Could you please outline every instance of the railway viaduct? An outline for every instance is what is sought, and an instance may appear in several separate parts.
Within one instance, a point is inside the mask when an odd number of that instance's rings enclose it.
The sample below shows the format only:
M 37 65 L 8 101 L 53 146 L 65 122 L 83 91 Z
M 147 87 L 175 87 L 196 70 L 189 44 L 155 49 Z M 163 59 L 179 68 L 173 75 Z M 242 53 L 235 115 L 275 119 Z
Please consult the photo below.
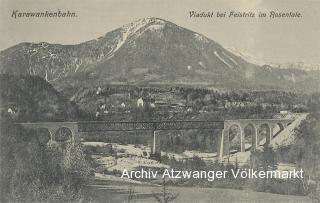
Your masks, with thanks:
M 273 131 L 276 125 L 280 129 L 277 134 L 293 121 L 292 119 L 239 119 L 235 120 L 215 121 L 157 121 L 135 122 L 120 122 L 98 121 L 61 122 L 45 122 L 23 123 L 16 123 L 27 129 L 32 129 L 46 132 L 49 142 L 80 142 L 81 138 L 84 133 L 93 132 L 118 131 L 130 131 L 145 130 L 151 132 L 151 154 L 158 154 L 161 152 L 160 145 L 160 139 L 157 135 L 157 131 L 170 130 L 183 130 L 196 129 L 217 130 L 221 133 L 216 134 L 218 152 L 220 158 L 230 153 L 231 143 L 234 137 L 231 133 L 236 127 L 238 131 L 237 136 L 240 141 L 239 146 L 240 151 L 243 152 L 246 150 L 246 142 L 248 139 L 252 142 L 248 144 L 255 149 L 262 143 L 269 144 L 271 140 L 275 135 Z M 260 136 L 261 129 L 264 129 L 265 136 Z

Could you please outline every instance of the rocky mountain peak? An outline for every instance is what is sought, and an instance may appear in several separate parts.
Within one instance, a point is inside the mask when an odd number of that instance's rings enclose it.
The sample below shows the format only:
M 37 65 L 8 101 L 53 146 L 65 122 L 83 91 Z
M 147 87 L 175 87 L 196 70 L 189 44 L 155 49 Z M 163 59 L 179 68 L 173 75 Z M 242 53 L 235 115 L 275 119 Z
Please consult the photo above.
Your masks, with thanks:
M 49 44 L 45 42 L 37 43 L 21 43 L 0 52 L 0 73 L 24 74 L 37 75 L 53 83 L 64 81 L 68 78 L 73 82 L 84 82 L 93 78 L 96 83 L 124 83 L 150 85 L 178 85 L 205 86 L 238 89 L 248 88 L 257 89 L 276 88 L 291 89 L 299 83 L 299 89 L 318 89 L 318 79 L 315 75 L 304 72 L 296 72 L 292 81 L 292 70 L 281 70 L 271 67 L 262 67 L 240 55 L 231 50 L 226 49 L 215 41 L 201 34 L 156 17 L 148 17 L 134 21 L 109 32 L 100 38 L 73 45 Z

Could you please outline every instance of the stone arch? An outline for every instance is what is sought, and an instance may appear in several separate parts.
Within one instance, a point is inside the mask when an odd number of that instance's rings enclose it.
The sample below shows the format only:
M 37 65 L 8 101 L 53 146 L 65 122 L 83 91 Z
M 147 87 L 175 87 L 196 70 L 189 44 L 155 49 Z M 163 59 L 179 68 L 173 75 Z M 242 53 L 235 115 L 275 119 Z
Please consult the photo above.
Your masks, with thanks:
M 38 140 L 41 144 L 47 144 L 51 139 L 52 141 L 52 135 L 48 128 L 37 128 L 36 131 L 37 136 Z
M 259 146 L 261 142 L 264 144 L 270 144 L 271 138 L 271 133 L 272 131 L 270 125 L 268 123 L 264 123 L 259 126 L 258 139 L 258 144 Z
M 257 130 L 254 124 L 250 123 L 246 125 L 243 130 L 244 134 L 244 141 L 245 149 L 253 148 L 254 150 L 257 146 Z
M 241 149 L 241 126 L 238 124 L 233 124 L 229 126 L 228 130 L 229 146 L 229 150 L 232 151 L 240 151 Z
M 72 140 L 73 134 L 72 130 L 70 128 L 66 127 L 63 127 L 65 126 L 59 128 L 55 131 L 54 135 L 53 140 L 59 142 L 63 142 Z

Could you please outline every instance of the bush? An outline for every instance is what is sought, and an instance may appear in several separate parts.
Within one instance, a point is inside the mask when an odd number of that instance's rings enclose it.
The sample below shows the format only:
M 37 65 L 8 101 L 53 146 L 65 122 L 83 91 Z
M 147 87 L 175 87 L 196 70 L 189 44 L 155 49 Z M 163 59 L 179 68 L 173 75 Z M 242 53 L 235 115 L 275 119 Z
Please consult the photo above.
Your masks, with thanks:
M 302 186 L 301 181 L 293 179 L 258 179 L 254 181 L 253 182 L 252 186 L 255 191 L 262 192 L 268 192 L 277 194 L 294 195 L 303 195 L 303 190 Z
M 63 145 L 53 144 L 44 144 L 39 141 L 36 131 L 23 129 L 23 128 L 15 125 L 7 118 L 1 118 L 0 157 L 0 181 L 1 197 L 0 201 L 27 202 L 60 201 L 77 201 L 83 198 L 83 189 L 90 175 L 90 168 L 85 159 L 85 156 L 80 145 L 76 145 L 72 143 L 67 143 Z

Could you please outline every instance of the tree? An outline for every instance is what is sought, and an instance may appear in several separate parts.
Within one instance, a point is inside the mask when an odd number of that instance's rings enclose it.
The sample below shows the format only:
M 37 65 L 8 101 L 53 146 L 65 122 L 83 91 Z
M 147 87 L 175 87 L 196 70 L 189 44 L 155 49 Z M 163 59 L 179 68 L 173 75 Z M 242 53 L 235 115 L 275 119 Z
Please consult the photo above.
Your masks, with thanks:
M 269 145 L 264 145 L 263 150 L 261 151 L 257 149 L 258 150 L 252 150 L 251 153 L 250 160 L 252 168 L 261 169 L 261 168 L 264 170 L 268 170 L 271 168 L 273 169 L 277 163 L 276 157 L 276 153 L 273 151 L 272 147 L 268 146 Z
M 71 143 L 59 144 L 46 144 L 39 140 L 39 136 L 35 130 L 29 130 L 17 125 L 9 118 L 0 115 L 0 186 L 0 202 L 71 202 L 83 199 L 83 190 L 90 176 L 90 167 L 82 150 L 82 146 Z
M 153 193 L 154 198 L 160 203 L 168 203 L 174 201 L 178 196 L 178 194 L 173 194 L 169 192 L 168 193 L 167 187 L 167 183 L 165 179 L 166 178 L 163 178 L 162 189 L 161 193 Z
M 316 202 L 320 202 L 320 192 L 319 194 L 320 186 L 320 152 L 319 148 L 320 144 L 320 113 L 312 113 L 307 116 L 306 120 L 301 123 L 298 129 L 296 129 L 296 137 L 302 141 L 297 143 L 292 146 L 293 151 L 300 152 L 299 156 L 295 156 L 295 160 L 298 165 L 299 166 L 304 169 L 305 175 L 304 175 L 307 179 L 307 181 L 302 182 L 305 193 L 309 193 L 309 197 Z
M 128 202 L 133 202 L 135 198 L 135 192 L 133 188 L 132 183 L 129 185 L 128 192 L 127 202 L 130 203 Z

